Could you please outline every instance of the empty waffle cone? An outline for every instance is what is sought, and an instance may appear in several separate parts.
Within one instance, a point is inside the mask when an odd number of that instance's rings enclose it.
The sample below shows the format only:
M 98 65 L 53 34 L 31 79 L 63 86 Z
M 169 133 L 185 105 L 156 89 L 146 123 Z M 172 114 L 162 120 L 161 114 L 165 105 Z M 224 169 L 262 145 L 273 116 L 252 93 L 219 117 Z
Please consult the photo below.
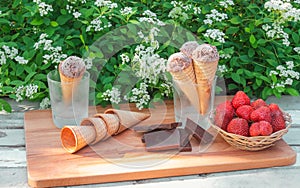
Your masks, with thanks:
M 123 110 L 109 109 L 104 112 L 106 114 L 113 114 L 117 115 L 118 118 L 120 122 L 120 125 L 118 131 L 114 134 L 118 134 L 144 120 L 151 116 L 148 114 L 137 112 L 127 111 Z
M 109 137 L 116 134 L 118 130 L 120 125 L 119 120 L 117 115 L 113 114 L 108 114 L 98 113 L 93 116 L 101 119 L 105 122 L 105 123 L 107 130 L 107 137 Z
M 68 153 L 73 153 L 79 150 L 87 145 L 91 143 L 95 140 L 96 136 L 96 132 L 93 126 L 66 126 L 62 128 L 61 133 L 61 139 L 62 145 L 66 151 L 70 152 Z
M 89 144 L 93 145 L 96 144 L 96 143 L 109 137 L 110 136 L 106 133 L 108 132 L 106 124 L 103 120 L 99 118 L 89 117 L 88 118 L 84 118 L 81 122 L 80 126 L 92 126 L 94 129 L 96 133 L 96 137 L 94 141 Z

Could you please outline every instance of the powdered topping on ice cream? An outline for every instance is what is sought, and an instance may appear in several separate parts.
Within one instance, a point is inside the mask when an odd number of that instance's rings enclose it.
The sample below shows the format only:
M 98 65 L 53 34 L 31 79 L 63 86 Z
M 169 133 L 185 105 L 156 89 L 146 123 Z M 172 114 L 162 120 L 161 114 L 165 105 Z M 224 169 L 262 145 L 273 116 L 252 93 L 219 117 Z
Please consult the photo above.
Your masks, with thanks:
M 180 51 L 186 55 L 187 56 L 191 58 L 192 58 L 192 52 L 200 45 L 195 41 L 189 41 L 185 43 L 181 46 Z
M 192 63 L 192 59 L 188 57 L 181 52 L 179 52 L 171 55 L 168 60 L 167 66 L 167 70 L 170 72 L 176 72 L 181 71 L 187 67 Z
M 192 56 L 193 60 L 197 62 L 208 63 L 215 62 L 219 60 L 219 55 L 217 50 L 216 47 L 209 44 L 201 44 L 193 51 Z
M 61 73 L 65 76 L 71 78 L 76 78 L 82 75 L 85 71 L 85 64 L 83 60 L 83 59 L 80 58 L 75 56 L 70 56 L 65 60 L 60 63 L 59 68 Z

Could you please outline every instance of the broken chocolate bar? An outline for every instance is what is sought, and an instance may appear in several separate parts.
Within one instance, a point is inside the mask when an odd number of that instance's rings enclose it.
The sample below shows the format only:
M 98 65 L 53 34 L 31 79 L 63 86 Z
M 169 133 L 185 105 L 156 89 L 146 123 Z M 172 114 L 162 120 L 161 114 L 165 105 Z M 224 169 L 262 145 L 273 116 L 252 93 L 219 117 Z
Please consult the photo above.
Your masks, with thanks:
M 147 132 L 163 130 L 168 130 L 175 129 L 175 128 L 180 126 L 183 124 L 180 122 L 173 122 L 175 123 L 162 124 L 146 125 L 140 125 L 133 127 L 133 130 L 137 132 L 145 132 L 143 133 Z
M 194 138 L 199 142 L 204 142 L 206 144 L 212 141 L 213 137 L 213 136 L 199 125 L 190 119 L 188 117 L 186 121 L 185 129 L 189 134 L 193 135 Z
M 160 151 L 167 150 L 176 149 L 179 151 L 190 151 L 193 149 L 192 148 L 189 141 L 189 134 L 183 129 L 176 129 L 172 130 L 164 130 L 146 133 L 144 135 L 144 139 L 146 146 L 146 150 L 149 151 Z

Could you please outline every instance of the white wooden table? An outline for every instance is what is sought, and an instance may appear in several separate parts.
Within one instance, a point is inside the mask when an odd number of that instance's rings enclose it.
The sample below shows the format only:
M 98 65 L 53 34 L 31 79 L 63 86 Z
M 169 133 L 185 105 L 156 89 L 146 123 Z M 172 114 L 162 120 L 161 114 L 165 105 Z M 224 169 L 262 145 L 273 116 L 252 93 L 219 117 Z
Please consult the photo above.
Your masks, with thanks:
M 271 98 L 268 99 L 267 103 L 276 102 L 284 110 L 292 115 L 293 123 L 288 133 L 284 136 L 284 140 L 297 152 L 297 160 L 295 164 L 290 166 L 268 168 L 217 173 L 194 175 L 166 178 L 133 181 L 110 183 L 79 186 L 77 187 L 131 187 L 135 188 L 146 187 L 192 187 L 256 187 L 254 188 L 265 187 L 270 187 L 274 188 L 279 187 L 286 187 L 293 188 L 300 187 L 300 102 L 300 97 L 283 96 L 281 99 Z M 26 152 L 24 134 L 24 111 L 34 109 L 38 109 L 37 103 L 26 102 L 19 104 L 11 101 L 13 108 L 13 113 L 7 114 L 0 112 L 0 187 L 29 187 L 27 183 Z

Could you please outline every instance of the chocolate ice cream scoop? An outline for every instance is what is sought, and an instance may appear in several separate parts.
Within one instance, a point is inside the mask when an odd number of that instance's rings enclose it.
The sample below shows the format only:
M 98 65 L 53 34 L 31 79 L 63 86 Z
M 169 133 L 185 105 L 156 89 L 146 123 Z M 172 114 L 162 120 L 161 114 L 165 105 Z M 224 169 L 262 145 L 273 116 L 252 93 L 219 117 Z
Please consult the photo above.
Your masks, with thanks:
M 216 47 L 209 44 L 201 44 L 193 51 L 192 56 L 193 60 L 197 62 L 208 63 L 210 63 L 215 62 L 219 60 L 219 55 L 217 50 Z
M 75 56 L 71 56 L 69 57 L 60 63 L 59 67 L 60 73 L 64 75 L 65 77 L 72 78 L 76 78 L 81 76 L 85 71 L 85 64 L 83 60 L 83 59 L 80 58 Z
M 189 41 L 185 43 L 181 46 L 180 51 L 190 58 L 192 58 L 192 52 L 200 45 L 195 41 Z
M 168 60 L 167 66 L 167 70 L 170 72 L 176 72 L 181 71 L 190 66 L 192 62 L 192 59 L 187 56 L 181 52 L 179 52 L 171 55 Z

